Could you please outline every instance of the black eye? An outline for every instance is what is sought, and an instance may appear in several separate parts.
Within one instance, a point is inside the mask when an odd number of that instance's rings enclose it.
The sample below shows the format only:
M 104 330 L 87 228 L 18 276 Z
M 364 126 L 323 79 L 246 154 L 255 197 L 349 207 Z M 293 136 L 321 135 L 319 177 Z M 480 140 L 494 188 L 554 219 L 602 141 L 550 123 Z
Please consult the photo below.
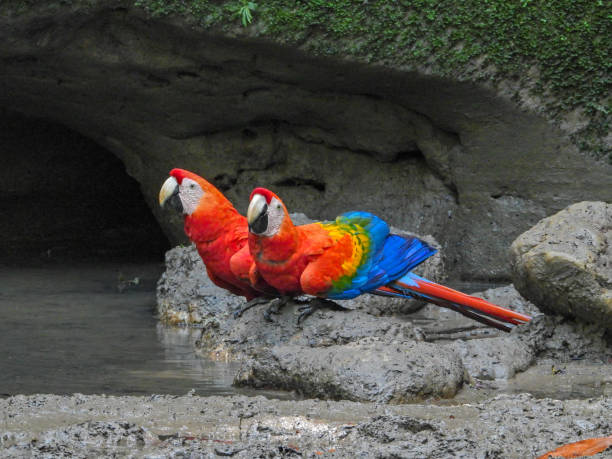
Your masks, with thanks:
M 189 185 L 190 189 L 194 189 L 195 187 L 195 183 L 194 185 L 193 183 Z
M 276 204 L 276 208 L 279 209 L 281 209 L 281 205 L 280 204 Z

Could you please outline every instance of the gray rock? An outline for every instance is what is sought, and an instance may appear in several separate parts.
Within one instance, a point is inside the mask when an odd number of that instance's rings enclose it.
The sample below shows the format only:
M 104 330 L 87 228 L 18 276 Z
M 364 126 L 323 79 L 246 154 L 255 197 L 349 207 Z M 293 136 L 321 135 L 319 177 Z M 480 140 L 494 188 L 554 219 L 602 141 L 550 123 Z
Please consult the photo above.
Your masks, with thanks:
M 239 359 L 246 357 L 278 345 L 293 344 L 304 347 L 316 348 L 353 343 L 365 338 L 374 337 L 386 343 L 398 340 L 422 340 L 422 332 L 408 321 L 392 317 L 377 317 L 360 310 L 325 309 L 317 311 L 301 323 L 297 322 L 301 305 L 291 302 L 278 313 L 272 316 L 273 323 L 264 319 L 262 311 L 267 306 L 259 306 L 247 311 L 239 319 L 223 316 L 205 323 L 200 341 L 201 351 L 214 358 Z
M 235 377 L 236 384 L 274 387 L 298 391 L 310 396 L 399 403 L 431 396 L 451 397 L 461 386 L 464 376 L 461 360 L 452 351 L 422 342 L 422 333 L 409 322 L 389 315 L 393 307 L 388 302 L 397 303 L 401 300 L 365 295 L 357 301 L 340 303 L 342 307 L 316 311 L 301 324 L 297 322 L 300 305 L 292 301 L 273 317 L 274 323 L 263 319 L 261 306 L 246 311 L 240 318 L 234 319 L 231 313 L 245 301 L 213 285 L 207 278 L 203 264 L 193 247 L 178 247 L 168 252 L 166 258 L 166 271 L 159 281 L 157 290 L 159 315 L 164 322 L 201 326 L 202 334 L 198 343 L 202 353 L 216 359 L 244 360 L 243 370 Z M 442 268 L 441 260 L 438 255 L 424 270 L 431 277 L 440 275 Z M 380 311 L 386 301 L 390 310 L 381 318 L 367 312 Z M 309 220 L 303 215 L 292 215 L 299 224 Z M 430 244 L 438 244 L 429 236 Z
M 204 266 L 193 246 L 174 248 L 166 254 L 166 270 L 159 281 L 157 290 L 159 315 L 163 322 L 203 327 L 198 344 L 202 353 L 216 359 L 246 360 L 245 369 L 236 378 L 237 383 L 258 386 L 266 385 L 300 391 L 310 396 L 391 402 L 397 402 L 430 396 L 452 396 L 462 384 L 464 374 L 460 360 L 452 352 L 442 351 L 437 357 L 432 345 L 414 342 L 422 339 L 422 333 L 407 321 L 389 317 L 390 311 L 383 317 L 377 317 L 367 312 L 383 308 L 382 303 L 400 301 L 381 297 L 371 296 L 354 302 L 342 302 L 343 307 L 358 309 L 353 311 L 342 308 L 318 311 L 299 325 L 297 321 L 300 305 L 292 302 L 275 315 L 273 324 L 263 319 L 261 306 L 248 310 L 238 319 L 233 318 L 232 311 L 244 304 L 244 300 L 213 285 L 207 277 Z M 275 353 L 288 359 L 295 355 L 293 373 L 289 380 L 282 381 L 273 378 L 278 374 L 278 361 L 266 357 Z M 439 257 L 427 267 L 433 276 L 442 271 Z M 333 376 L 329 384 L 310 377 L 327 373 Z M 297 223 L 307 223 L 308 219 L 303 215 L 292 215 Z M 361 341 L 374 336 L 376 343 L 366 345 Z M 382 368 L 373 368 L 373 364 L 382 362 L 388 360 Z M 310 358 L 310 371 L 304 361 L 300 364 L 302 358 Z
M 472 378 L 483 380 L 506 380 L 511 378 L 517 373 L 525 370 L 535 362 L 535 350 L 530 346 L 512 336 L 499 336 L 487 339 L 457 340 L 447 346 L 459 354 L 467 371 Z
M 394 403 L 405 403 L 430 397 L 452 397 L 462 385 L 464 377 L 463 367 L 459 358 L 454 352 L 424 342 L 388 343 L 369 340 L 350 344 L 320 348 L 306 348 L 292 344 L 274 347 L 254 356 L 247 363 L 236 377 L 235 383 L 261 387 L 274 387 L 295 390 L 311 397 Z
M 198 253 L 193 245 L 174 248 L 168 251 L 165 258 L 166 269 L 160 278 L 157 285 L 157 310 L 161 321 L 173 325 L 198 325 L 211 318 L 229 315 L 232 311 L 245 303 L 244 298 L 231 294 L 213 284 L 206 273 L 206 269 Z
M 242 369 L 235 379 L 236 384 L 287 389 L 300 392 L 307 396 L 395 402 L 429 396 L 449 396 L 459 389 L 466 373 L 471 381 L 490 380 L 496 387 L 534 364 L 558 365 L 578 359 L 598 364 L 597 371 L 612 357 L 612 348 L 606 343 L 605 328 L 545 316 L 511 286 L 498 287 L 475 295 L 534 317 L 532 321 L 508 334 L 486 327 L 452 311 L 429 305 L 415 313 L 410 313 L 410 302 L 365 294 L 356 300 L 337 302 L 342 306 L 319 309 L 301 323 L 297 322 L 304 298 L 286 305 L 268 321 L 263 313 L 269 306 L 259 305 L 235 319 L 232 312 L 244 304 L 244 300 L 211 284 L 194 247 L 178 247 L 167 253 L 167 268 L 158 285 L 158 306 L 161 319 L 176 324 L 185 324 L 203 328 L 197 344 L 200 353 L 209 358 L 242 362 Z M 433 259 L 431 265 L 423 267 L 425 276 L 434 278 L 441 269 L 441 261 Z M 308 223 L 307 216 L 291 215 L 298 223 Z
M 511 378 L 517 373 L 525 370 L 535 362 L 537 352 L 531 342 L 528 343 L 518 337 L 517 331 L 529 325 L 519 327 L 509 334 L 499 332 L 452 311 L 429 305 L 418 313 L 419 318 L 418 322 L 423 332 L 425 340 L 437 343 L 456 352 L 460 357 L 470 377 L 482 380 L 506 380 Z M 505 286 L 473 294 L 476 296 L 528 315 L 542 315 L 537 308 L 522 298 L 512 286 Z
M 515 240 L 511 246 L 512 264 L 514 283 L 518 291 L 545 312 L 579 318 L 588 322 L 598 323 L 612 329 L 612 205 L 602 202 L 581 202 L 542 220 L 538 224 Z
M 570 320 L 559 316 L 547 316 L 541 315 L 534 318 L 529 324 L 517 328 L 514 333 L 515 337 L 533 349 L 538 361 L 554 362 L 561 363 L 571 361 L 588 361 L 608 365 L 612 360 L 612 345 L 606 327 L 600 324 L 592 324 Z
M 602 376 L 606 374 L 606 366 L 612 358 L 612 347 L 606 334 L 606 328 L 599 324 L 588 324 L 558 317 L 546 316 L 534 305 L 523 298 L 511 285 L 483 291 L 474 295 L 533 317 L 529 323 L 517 327 L 509 334 L 501 333 L 476 323 L 465 317 L 441 308 L 429 306 L 411 316 L 413 323 L 419 327 L 425 340 L 449 347 L 459 354 L 470 377 L 483 380 L 507 380 L 532 365 L 561 365 L 568 362 L 577 361 L 590 362 L 595 364 Z

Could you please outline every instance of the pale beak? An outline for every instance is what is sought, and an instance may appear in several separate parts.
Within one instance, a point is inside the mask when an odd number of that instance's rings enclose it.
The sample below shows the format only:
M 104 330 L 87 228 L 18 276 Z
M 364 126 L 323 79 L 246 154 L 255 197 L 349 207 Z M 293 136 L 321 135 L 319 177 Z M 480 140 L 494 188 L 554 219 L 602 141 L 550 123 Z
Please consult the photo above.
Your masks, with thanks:
M 171 176 L 165 181 L 160 190 L 159 195 L 159 203 L 162 208 L 169 201 L 173 204 L 177 204 L 173 201 L 177 200 L 180 204 L 180 200 L 178 196 L 179 190 L 178 182 L 175 178 Z
M 260 234 L 266 231 L 268 226 L 268 219 L 267 212 L 268 208 L 265 197 L 259 194 L 255 194 L 250 202 L 247 213 L 247 220 L 250 231 L 255 234 Z

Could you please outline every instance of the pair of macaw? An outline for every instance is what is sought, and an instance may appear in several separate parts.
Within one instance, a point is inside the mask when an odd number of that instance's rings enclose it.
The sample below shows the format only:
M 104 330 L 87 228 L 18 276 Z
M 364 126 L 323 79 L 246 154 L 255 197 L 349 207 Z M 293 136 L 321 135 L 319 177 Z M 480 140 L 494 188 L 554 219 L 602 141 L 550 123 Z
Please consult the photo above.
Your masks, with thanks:
M 365 293 L 389 296 L 421 299 L 434 304 L 452 309 L 480 322 L 508 332 L 513 326 L 530 321 L 530 317 L 445 287 L 413 274 L 411 270 L 435 253 L 435 249 L 417 238 L 390 234 L 388 224 L 375 215 L 365 212 L 349 212 L 341 215 L 331 222 L 319 222 L 298 226 L 293 224 L 285 206 L 278 196 L 265 188 L 257 188 L 251 193 L 247 217 L 240 215 L 227 198 L 211 184 L 194 173 L 174 168 L 160 190 L 159 201 L 162 206 L 168 202 L 184 213 L 184 227 L 187 235 L 194 243 L 206 267 L 209 277 L 215 284 L 247 299 L 247 307 L 281 297 L 285 299 L 306 294 L 322 299 L 349 299 Z

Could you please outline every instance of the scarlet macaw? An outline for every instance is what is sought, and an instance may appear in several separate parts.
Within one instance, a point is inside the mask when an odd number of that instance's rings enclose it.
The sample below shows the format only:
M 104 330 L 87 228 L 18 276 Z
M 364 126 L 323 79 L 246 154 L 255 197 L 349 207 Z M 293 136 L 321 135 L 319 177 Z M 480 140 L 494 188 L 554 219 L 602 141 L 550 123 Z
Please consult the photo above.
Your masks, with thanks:
M 293 225 L 285 206 L 277 195 L 265 188 L 257 188 L 251 193 L 247 217 L 249 228 L 249 247 L 259 273 L 267 283 L 284 295 L 291 296 L 307 294 L 321 298 L 338 299 L 349 299 L 365 293 L 420 299 L 455 310 L 473 319 L 506 331 L 510 330 L 511 326 L 530 321 L 530 317 L 493 304 L 482 299 L 464 294 L 420 277 L 410 272 L 414 268 L 435 253 L 434 249 L 416 237 L 406 237 L 390 234 L 387 223 L 375 215 L 365 212 L 349 212 L 341 215 L 332 222 L 320 222 L 299 226 Z
M 278 293 L 259 276 L 248 249 L 248 232 L 246 218 L 239 213 L 228 199 L 215 187 L 200 176 L 183 169 L 173 169 L 160 189 L 159 202 L 162 207 L 167 203 L 175 207 L 184 214 L 184 230 L 190 240 L 194 242 L 198 252 L 206 268 L 209 277 L 214 284 L 231 292 L 246 298 L 249 306 L 263 302 L 267 302 L 272 298 L 277 297 Z

